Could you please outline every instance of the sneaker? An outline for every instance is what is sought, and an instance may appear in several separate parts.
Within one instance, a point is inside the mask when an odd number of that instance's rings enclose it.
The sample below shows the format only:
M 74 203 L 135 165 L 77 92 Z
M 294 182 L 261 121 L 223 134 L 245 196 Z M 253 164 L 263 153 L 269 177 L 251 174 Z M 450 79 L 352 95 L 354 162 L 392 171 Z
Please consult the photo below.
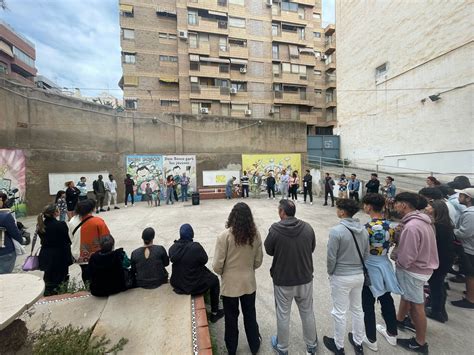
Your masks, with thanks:
M 219 309 L 216 313 L 211 312 L 211 314 L 210 319 L 211 323 L 215 323 L 220 319 L 224 317 L 224 311 L 223 309 Z
M 287 351 L 283 351 L 278 348 L 278 343 L 277 336 L 272 336 L 271 339 L 271 344 L 274 351 L 279 355 L 287 355 L 288 353 Z
M 317 343 L 313 346 L 308 346 L 307 344 L 306 351 L 306 355 L 312 355 L 316 354 L 318 347 L 318 343 Z
M 376 327 L 377 331 L 382 335 L 384 336 L 384 337 L 390 345 L 395 346 L 397 345 L 397 336 L 393 336 L 389 335 L 385 327 L 386 326 L 380 325 L 382 324 L 377 324 Z
M 474 309 L 474 303 L 473 303 L 469 301 L 465 298 L 461 299 L 463 300 L 453 301 L 451 301 L 451 303 L 453 306 L 467 309 Z
M 441 323 L 445 323 L 446 321 L 446 320 L 441 312 L 435 312 L 430 308 L 426 308 L 425 311 L 426 317 L 432 319 Z
M 273 197 L 273 200 L 275 200 L 275 197 Z
M 313 202 L 310 202 L 310 205 L 313 205 Z
M 401 330 L 409 330 L 413 332 L 416 332 L 415 326 L 414 326 L 409 317 L 404 317 L 406 318 L 402 321 L 401 322 L 397 320 L 397 327 Z
M 324 202 L 323 206 L 327 206 L 329 204 L 325 203 Z
M 102 208 L 101 207 L 100 212 L 106 212 L 106 210 Z
M 110 207 L 109 208 L 108 206 L 107 211 L 110 211 Z
M 125 204 L 124 207 L 127 208 L 129 206 Z
M 114 209 L 121 209 L 119 207 L 115 206 Z
M 133 207 L 136 205 L 133 203 L 132 206 Z
M 363 340 L 362 346 L 363 345 L 364 345 L 371 350 L 375 352 L 379 351 L 378 350 L 378 346 L 377 341 L 372 342 L 365 336 Z
M 269 199 L 270 199 L 270 197 L 266 198 Z
M 324 336 L 323 338 L 323 342 L 326 348 L 330 351 L 337 355 L 345 355 L 345 353 L 344 348 L 338 349 L 335 343 L 334 338 L 329 338 L 331 337 Z
M 418 343 L 414 337 L 410 339 L 397 339 L 397 344 L 406 349 L 421 354 L 427 354 L 429 353 L 428 348 L 428 344 L 426 343 L 423 345 L 418 344 Z
M 362 344 L 356 344 L 353 338 L 353 336 L 352 332 L 349 332 L 348 335 L 349 341 L 353 347 L 356 355 L 363 355 L 364 353 Z
M 259 341 L 257 349 L 254 351 L 252 351 L 252 355 L 256 355 L 257 354 L 259 350 L 261 345 L 262 339 L 261 335 L 259 333 L 258 339 Z

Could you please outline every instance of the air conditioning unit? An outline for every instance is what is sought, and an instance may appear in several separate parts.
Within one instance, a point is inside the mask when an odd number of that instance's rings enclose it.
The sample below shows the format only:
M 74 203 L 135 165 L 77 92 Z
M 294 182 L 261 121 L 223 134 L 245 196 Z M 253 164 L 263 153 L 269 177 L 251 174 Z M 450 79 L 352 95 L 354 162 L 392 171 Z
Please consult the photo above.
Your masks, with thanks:
M 233 95 L 237 94 L 238 91 L 237 88 L 230 88 L 230 94 Z
M 250 109 L 246 109 L 248 110 L 245 110 L 245 116 L 249 116 L 253 113 L 252 112 Z
M 208 114 L 209 113 L 209 109 L 207 108 L 201 108 L 200 112 L 202 113 L 200 114 Z
M 265 1 L 266 5 L 266 6 L 271 7 L 273 4 L 273 0 L 267 0 Z
M 245 73 L 247 72 L 247 68 L 246 67 L 242 67 L 241 69 L 240 67 L 240 73 L 246 74 Z
M 328 58 L 327 57 L 326 55 L 321 55 L 320 59 L 322 60 L 320 61 L 324 61 Z
M 188 32 L 184 30 L 180 30 L 179 33 L 179 38 L 182 39 L 187 39 L 188 37 Z

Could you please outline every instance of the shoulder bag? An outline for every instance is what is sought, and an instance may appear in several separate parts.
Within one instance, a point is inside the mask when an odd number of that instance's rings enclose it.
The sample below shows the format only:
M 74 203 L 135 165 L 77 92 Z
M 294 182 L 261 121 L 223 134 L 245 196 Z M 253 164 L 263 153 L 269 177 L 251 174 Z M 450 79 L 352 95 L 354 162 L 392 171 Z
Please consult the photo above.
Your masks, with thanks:
M 368 273 L 368 271 L 365 265 L 365 263 L 361 253 L 353 231 L 346 226 L 343 227 L 346 227 L 348 229 L 352 236 L 357 249 L 358 254 L 362 264 L 364 276 L 364 286 L 371 286 L 371 282 L 370 277 Z
M 35 231 L 32 242 L 30 255 L 27 257 L 22 267 L 23 272 L 24 271 L 34 271 L 39 269 L 39 256 L 38 256 L 40 248 L 38 249 L 34 255 L 33 254 L 35 246 L 38 236 L 37 230 L 35 230 Z

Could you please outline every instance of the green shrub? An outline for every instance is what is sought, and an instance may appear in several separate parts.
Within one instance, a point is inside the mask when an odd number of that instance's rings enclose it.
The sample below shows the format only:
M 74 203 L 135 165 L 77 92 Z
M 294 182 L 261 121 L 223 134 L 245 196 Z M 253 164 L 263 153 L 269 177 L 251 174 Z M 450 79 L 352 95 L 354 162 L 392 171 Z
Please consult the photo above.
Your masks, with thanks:
M 85 291 L 90 291 L 90 287 L 89 283 L 83 284 L 82 282 L 78 281 L 74 278 L 73 278 L 68 281 L 66 281 L 62 283 L 56 288 L 57 294 L 78 293 L 76 292 Z

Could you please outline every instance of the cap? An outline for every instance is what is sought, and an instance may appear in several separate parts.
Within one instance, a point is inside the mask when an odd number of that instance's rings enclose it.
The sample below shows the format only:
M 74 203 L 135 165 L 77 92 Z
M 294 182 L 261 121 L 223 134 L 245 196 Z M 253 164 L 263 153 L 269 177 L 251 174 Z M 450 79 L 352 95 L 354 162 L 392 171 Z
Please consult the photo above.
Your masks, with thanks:
M 466 188 L 462 190 L 456 189 L 455 188 L 455 192 L 469 196 L 469 197 L 474 199 L 474 187 L 469 187 L 471 188 Z

